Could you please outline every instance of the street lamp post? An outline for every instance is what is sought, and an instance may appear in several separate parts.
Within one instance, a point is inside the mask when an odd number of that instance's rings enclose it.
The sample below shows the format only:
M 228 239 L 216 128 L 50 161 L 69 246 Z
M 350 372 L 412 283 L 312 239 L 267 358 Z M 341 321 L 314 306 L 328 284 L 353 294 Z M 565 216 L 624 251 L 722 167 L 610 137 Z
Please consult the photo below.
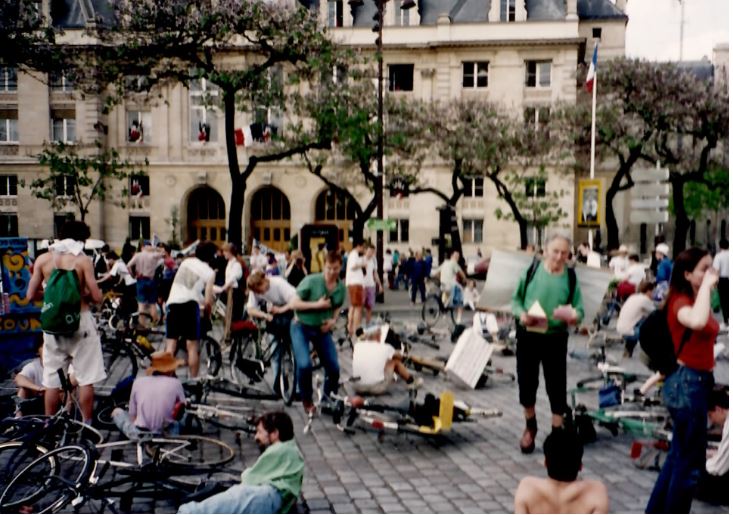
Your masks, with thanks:
M 373 17 L 375 24 L 371 30 L 379 35 L 375 41 L 377 48 L 378 80 L 377 105 L 377 179 L 375 187 L 375 194 L 377 198 L 377 218 L 382 221 L 384 217 L 383 193 L 384 187 L 384 91 L 383 84 L 384 80 L 383 65 L 383 36 L 384 14 L 385 7 L 389 0 L 373 0 L 378 12 Z M 383 282 L 384 236 L 383 230 L 380 226 L 377 231 L 377 242 L 376 247 L 378 276 Z M 406 10 L 416 6 L 415 0 L 401 0 L 401 9 Z M 349 0 L 349 5 L 353 8 L 364 5 L 364 0 Z

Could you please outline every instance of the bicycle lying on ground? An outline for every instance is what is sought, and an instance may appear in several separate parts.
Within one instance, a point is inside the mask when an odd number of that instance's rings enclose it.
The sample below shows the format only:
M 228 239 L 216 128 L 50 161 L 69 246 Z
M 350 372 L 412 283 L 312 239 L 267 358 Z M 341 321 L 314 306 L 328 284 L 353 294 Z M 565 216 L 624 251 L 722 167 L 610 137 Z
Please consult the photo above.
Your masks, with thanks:
M 139 440 L 106 443 L 92 447 L 82 444 L 73 444 L 54 449 L 42 455 L 18 471 L 0 494 L 0 508 L 3 512 L 18 511 L 37 513 L 56 513 L 71 503 L 77 513 L 87 503 L 91 513 L 101 513 L 107 508 L 116 511 L 114 499 L 119 499 L 121 512 L 130 512 L 134 499 L 169 500 L 181 504 L 199 496 L 205 497 L 227 487 L 218 480 L 210 484 L 198 478 L 203 474 L 207 474 L 227 463 L 234 457 L 234 450 L 223 442 L 198 436 L 173 437 L 167 438 L 144 435 Z M 111 479 L 102 481 L 110 469 L 115 471 Z

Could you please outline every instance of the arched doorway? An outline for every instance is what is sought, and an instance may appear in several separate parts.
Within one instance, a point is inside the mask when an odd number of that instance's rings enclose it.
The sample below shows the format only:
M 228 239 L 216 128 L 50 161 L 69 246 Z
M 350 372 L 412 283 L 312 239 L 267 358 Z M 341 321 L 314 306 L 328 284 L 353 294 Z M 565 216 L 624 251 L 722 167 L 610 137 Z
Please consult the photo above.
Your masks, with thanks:
M 348 251 L 352 249 L 353 222 L 356 218 L 357 212 L 355 203 L 343 193 L 330 191 L 332 190 L 328 189 L 321 192 L 316 200 L 315 222 L 333 224 L 338 227 L 338 237 L 340 246 Z
M 255 239 L 272 249 L 281 252 L 288 250 L 291 233 L 291 212 L 288 198 L 278 188 L 268 186 L 255 191 L 251 203 L 251 236 Z
M 197 239 L 204 240 L 210 240 L 219 245 L 223 244 L 226 240 L 226 218 L 225 205 L 222 197 L 217 191 L 209 187 L 200 187 L 190 193 L 188 201 L 187 214 L 188 240 L 193 242 Z

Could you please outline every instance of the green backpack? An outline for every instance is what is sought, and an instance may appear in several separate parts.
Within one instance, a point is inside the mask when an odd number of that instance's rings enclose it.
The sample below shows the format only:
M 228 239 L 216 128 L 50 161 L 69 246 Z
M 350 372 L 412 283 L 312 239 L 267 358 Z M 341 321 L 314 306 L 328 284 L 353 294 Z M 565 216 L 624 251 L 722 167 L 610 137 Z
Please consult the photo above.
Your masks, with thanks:
M 79 280 L 75 270 L 66 270 L 54 268 L 44 290 L 44 301 L 40 317 L 42 329 L 44 332 L 56 335 L 70 335 L 77 331 L 80 323 L 81 307 L 81 297 Z

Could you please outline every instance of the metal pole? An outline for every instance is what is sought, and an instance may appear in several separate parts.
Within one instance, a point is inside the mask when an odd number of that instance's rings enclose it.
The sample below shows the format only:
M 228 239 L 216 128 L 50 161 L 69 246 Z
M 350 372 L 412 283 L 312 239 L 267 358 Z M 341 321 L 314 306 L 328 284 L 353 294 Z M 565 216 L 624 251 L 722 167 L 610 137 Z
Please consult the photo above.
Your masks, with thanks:
M 679 0 L 681 8 L 680 21 L 680 31 L 679 54 L 679 61 L 683 61 L 683 46 L 684 24 L 684 0 Z
M 379 28 L 377 44 L 378 84 L 378 127 L 377 150 L 377 178 L 375 192 L 378 201 L 377 206 L 377 217 L 380 221 L 384 219 L 383 191 L 384 181 L 384 112 L 383 83 L 384 79 L 383 74 L 383 43 L 382 39 L 383 35 L 384 9 L 387 0 L 374 0 L 378 11 L 378 18 Z M 377 262 L 377 271 L 380 281 L 384 282 L 383 277 L 384 237 L 383 228 L 377 229 L 377 242 L 376 246 Z

